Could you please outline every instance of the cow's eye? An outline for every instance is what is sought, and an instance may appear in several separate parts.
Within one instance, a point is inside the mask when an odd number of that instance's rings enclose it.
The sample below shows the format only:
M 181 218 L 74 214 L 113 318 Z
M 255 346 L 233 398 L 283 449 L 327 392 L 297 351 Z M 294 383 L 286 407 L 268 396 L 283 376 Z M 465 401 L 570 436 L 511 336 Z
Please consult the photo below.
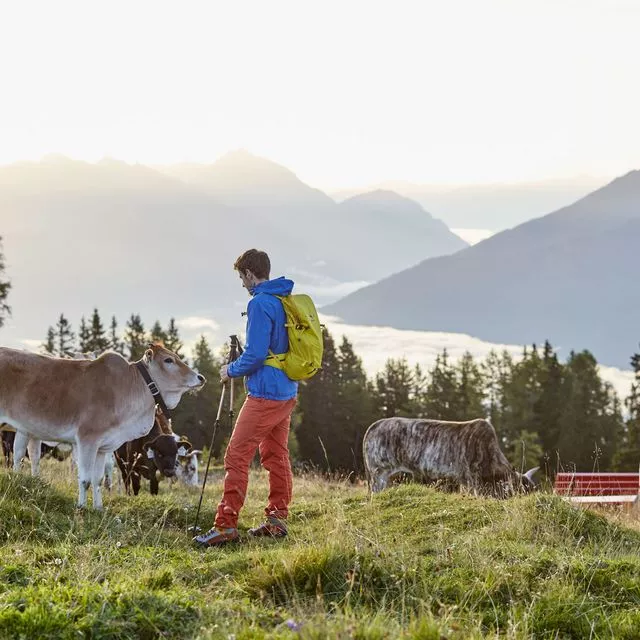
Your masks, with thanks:
M 165 364 L 166 363 L 171 364 L 174 362 L 172 358 L 168 357 L 164 359 Z

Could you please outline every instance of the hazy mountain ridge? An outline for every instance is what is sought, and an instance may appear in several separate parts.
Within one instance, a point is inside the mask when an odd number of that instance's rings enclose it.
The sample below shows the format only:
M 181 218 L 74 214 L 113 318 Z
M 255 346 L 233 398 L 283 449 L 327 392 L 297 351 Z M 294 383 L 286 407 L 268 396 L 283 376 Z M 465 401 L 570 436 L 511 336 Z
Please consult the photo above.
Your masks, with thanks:
M 74 321 L 97 305 L 105 315 L 115 314 L 122 320 L 132 312 L 140 312 L 147 321 L 174 316 L 205 316 L 236 323 L 247 300 L 232 270 L 233 261 L 242 250 L 254 246 L 265 248 L 271 254 L 275 275 L 290 274 L 322 304 L 375 279 L 411 265 L 418 258 L 408 257 L 407 244 L 412 243 L 422 258 L 439 249 L 437 239 L 430 249 L 412 227 L 399 247 L 388 246 L 385 259 L 369 264 L 363 257 L 362 228 L 345 223 L 345 210 L 323 193 L 302 183 L 288 169 L 251 156 L 245 176 L 240 176 L 226 195 L 219 188 L 222 176 L 247 155 L 240 153 L 221 158 L 221 166 L 204 167 L 200 181 L 189 182 L 143 165 L 132 165 L 109 159 L 93 164 L 56 156 L 37 163 L 21 163 L 0 167 L 0 218 L 8 275 L 14 284 L 9 301 L 15 314 L 3 331 L 3 341 L 44 336 L 46 329 L 62 311 Z M 444 225 L 424 212 L 421 233 L 440 235 L 449 252 L 453 235 Z M 372 234 L 387 235 L 384 221 L 366 227 L 368 242 L 381 244 Z M 244 206 L 241 186 L 244 179 L 258 205 Z M 279 179 L 260 179 L 260 168 Z M 213 171 L 213 187 L 206 181 Z M 257 182 L 263 186 L 252 192 Z
M 604 364 L 625 368 L 640 339 L 640 299 L 629 286 L 637 260 L 637 248 L 640 244 L 640 171 L 632 171 L 563 209 L 505 231 L 456 254 L 427 260 L 411 268 L 358 291 L 323 309 L 325 313 L 338 316 L 350 324 L 388 325 L 396 328 L 467 333 L 487 341 L 519 344 L 549 339 L 564 350 L 590 348 Z
M 497 231 L 514 227 L 525 221 L 569 205 L 607 183 L 608 179 L 589 176 L 579 176 L 572 179 L 563 179 L 507 184 L 472 185 L 453 187 L 440 185 L 420 184 L 403 181 L 390 181 L 358 189 L 351 189 L 329 192 L 339 202 L 357 194 L 377 189 L 390 189 L 419 203 L 427 210 L 434 211 L 451 228 L 476 228 Z

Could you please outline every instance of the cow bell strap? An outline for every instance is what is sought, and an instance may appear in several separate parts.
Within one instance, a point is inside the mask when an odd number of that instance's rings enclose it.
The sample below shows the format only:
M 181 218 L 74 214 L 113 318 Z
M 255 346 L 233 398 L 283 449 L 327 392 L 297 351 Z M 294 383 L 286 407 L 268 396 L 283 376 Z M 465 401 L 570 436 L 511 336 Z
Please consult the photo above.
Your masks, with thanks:
M 145 364 L 141 360 L 134 363 L 144 380 L 156 403 L 160 408 L 162 412 L 167 419 L 171 419 L 171 414 L 166 404 L 163 399 L 159 390 L 156 384 L 153 380 Z

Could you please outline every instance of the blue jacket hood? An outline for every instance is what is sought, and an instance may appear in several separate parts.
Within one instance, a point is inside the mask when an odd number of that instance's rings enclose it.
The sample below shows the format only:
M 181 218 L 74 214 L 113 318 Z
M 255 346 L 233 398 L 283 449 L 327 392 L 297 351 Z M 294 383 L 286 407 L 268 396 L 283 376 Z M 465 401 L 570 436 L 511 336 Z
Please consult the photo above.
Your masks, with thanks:
M 255 295 L 259 293 L 265 293 L 273 295 L 285 296 L 291 294 L 295 283 L 291 280 L 284 277 L 280 277 L 275 279 L 265 281 L 256 285 L 251 291 L 252 295 Z

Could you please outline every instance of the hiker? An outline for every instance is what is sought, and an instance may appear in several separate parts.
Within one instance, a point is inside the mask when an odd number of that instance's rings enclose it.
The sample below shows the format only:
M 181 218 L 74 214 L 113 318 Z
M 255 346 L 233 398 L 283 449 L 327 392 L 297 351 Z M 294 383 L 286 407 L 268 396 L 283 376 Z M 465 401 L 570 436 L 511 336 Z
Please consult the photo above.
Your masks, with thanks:
M 225 473 L 223 495 L 218 507 L 213 528 L 207 532 L 194 538 L 195 543 L 207 547 L 218 546 L 238 539 L 237 525 L 239 513 L 245 501 L 250 464 L 258 447 L 262 465 L 269 473 L 269 494 L 264 523 L 248 531 L 250 535 L 281 538 L 287 535 L 286 521 L 292 494 L 292 474 L 288 448 L 288 440 L 291 415 L 296 403 L 298 383 L 290 379 L 280 367 L 266 365 L 265 361 L 290 350 L 283 304 L 277 296 L 288 296 L 294 287 L 294 282 L 283 277 L 270 280 L 270 260 L 266 252 L 250 249 L 241 255 L 234 264 L 244 287 L 252 297 L 247 309 L 246 343 L 244 353 L 233 363 L 220 367 L 221 382 L 225 383 L 231 378 L 246 377 L 247 397 L 239 414 L 224 456 Z

